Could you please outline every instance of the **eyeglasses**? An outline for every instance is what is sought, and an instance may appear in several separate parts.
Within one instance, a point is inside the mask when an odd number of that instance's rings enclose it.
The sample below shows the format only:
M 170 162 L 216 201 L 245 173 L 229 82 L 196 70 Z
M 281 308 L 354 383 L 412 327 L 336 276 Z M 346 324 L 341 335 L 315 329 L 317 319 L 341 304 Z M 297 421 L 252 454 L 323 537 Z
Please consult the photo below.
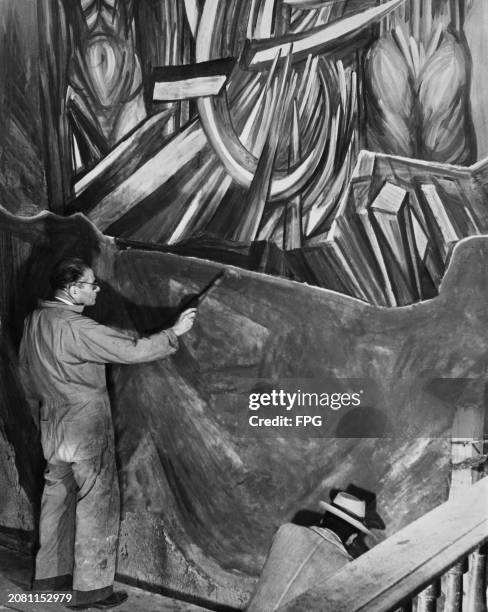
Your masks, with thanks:
M 86 284 L 91 285 L 94 289 L 99 288 L 100 288 L 100 285 L 96 282 L 91 282 L 80 280 L 73 284 Z

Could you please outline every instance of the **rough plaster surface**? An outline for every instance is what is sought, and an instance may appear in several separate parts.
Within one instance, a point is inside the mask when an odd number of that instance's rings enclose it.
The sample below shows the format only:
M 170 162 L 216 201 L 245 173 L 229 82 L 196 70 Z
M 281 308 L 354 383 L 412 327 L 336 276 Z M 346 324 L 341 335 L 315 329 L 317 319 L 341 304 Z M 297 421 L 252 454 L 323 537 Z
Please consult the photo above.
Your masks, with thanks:
M 31 503 L 30 503 L 24 490 L 20 485 L 18 472 L 15 462 L 15 453 L 13 447 L 6 441 L 4 432 L 0 429 L 0 492 L 0 526 L 15 530 L 32 531 L 34 528 L 34 522 Z
M 484 381 L 488 366 L 485 336 L 488 321 L 485 264 L 488 253 L 488 239 L 479 236 L 458 244 L 438 297 L 415 306 L 384 310 L 328 291 L 244 271 L 228 276 L 199 310 L 197 323 L 174 357 L 157 363 L 110 368 L 109 376 L 121 479 L 123 516 L 119 571 L 138 579 L 240 607 L 259 572 L 275 529 L 301 511 L 318 511 L 318 499 L 327 499 L 330 489 L 352 484 L 377 493 L 377 509 L 387 526 L 383 538 L 447 499 L 449 472 L 449 438 L 455 410 L 459 406 L 480 416 L 484 409 Z M 26 288 L 25 303 L 11 318 L 11 329 L 18 329 L 18 319 L 41 290 L 48 266 L 63 254 L 76 253 L 90 258 L 103 288 L 93 317 L 142 332 L 160 327 L 184 296 L 206 284 L 220 268 L 219 264 L 167 254 L 131 250 L 120 252 L 81 218 L 60 219 L 49 215 L 20 222 L 4 214 L 1 221 L 17 240 L 36 242 L 22 274 L 14 281 Z M 380 438 L 340 437 L 359 434 L 347 418 L 332 421 L 326 437 L 242 436 L 247 414 L 239 392 L 250 379 L 328 379 L 336 377 L 375 381 L 375 402 L 365 415 L 380 415 L 394 435 Z

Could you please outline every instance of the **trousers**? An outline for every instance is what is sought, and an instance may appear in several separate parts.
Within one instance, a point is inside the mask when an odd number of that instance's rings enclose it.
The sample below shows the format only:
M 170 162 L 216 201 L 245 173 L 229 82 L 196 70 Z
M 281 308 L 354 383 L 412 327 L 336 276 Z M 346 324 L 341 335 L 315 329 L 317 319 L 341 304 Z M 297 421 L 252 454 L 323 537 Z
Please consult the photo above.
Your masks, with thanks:
M 68 411 L 58 406 L 50 406 L 41 411 L 41 441 L 46 462 L 45 483 L 42 497 L 39 530 L 40 547 L 36 559 L 34 589 L 41 590 L 72 589 L 73 594 L 72 605 L 88 604 L 109 596 L 113 590 L 119 529 L 120 505 L 118 481 L 114 452 L 113 430 L 108 397 L 99 397 L 76 406 L 70 406 Z

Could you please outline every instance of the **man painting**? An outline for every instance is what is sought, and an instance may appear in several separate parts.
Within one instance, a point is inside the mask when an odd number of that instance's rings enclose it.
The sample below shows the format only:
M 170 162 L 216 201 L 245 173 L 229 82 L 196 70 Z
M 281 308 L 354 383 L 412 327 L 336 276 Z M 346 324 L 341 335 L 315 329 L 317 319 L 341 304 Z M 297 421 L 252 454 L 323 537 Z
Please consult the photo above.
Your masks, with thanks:
M 114 436 L 105 377 L 105 363 L 131 364 L 158 360 L 174 353 L 178 348 L 178 337 L 192 329 L 196 309 L 188 309 L 180 315 L 173 327 L 145 338 L 135 339 L 129 334 L 98 323 L 82 314 L 84 307 L 94 305 L 100 289 L 92 269 L 79 258 L 62 260 L 51 273 L 53 299 L 40 302 L 39 307 L 25 321 L 20 350 L 21 377 L 30 403 L 40 407 L 41 442 L 46 462 L 39 531 L 40 547 L 36 559 L 34 589 L 39 590 L 73 590 L 72 607 L 76 609 L 113 607 L 127 599 L 126 593 L 113 591 L 119 523 L 119 489 L 114 454 Z

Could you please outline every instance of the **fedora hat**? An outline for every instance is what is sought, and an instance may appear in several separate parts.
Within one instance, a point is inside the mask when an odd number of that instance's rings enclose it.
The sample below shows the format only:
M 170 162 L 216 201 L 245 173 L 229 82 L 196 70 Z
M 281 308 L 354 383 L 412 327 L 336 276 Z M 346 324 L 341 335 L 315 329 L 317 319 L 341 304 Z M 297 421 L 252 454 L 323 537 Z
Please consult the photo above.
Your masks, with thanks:
M 364 524 L 366 513 L 366 502 L 344 491 L 339 491 L 330 504 L 324 501 L 319 502 L 321 508 L 339 517 L 364 533 L 368 535 L 375 536 Z

